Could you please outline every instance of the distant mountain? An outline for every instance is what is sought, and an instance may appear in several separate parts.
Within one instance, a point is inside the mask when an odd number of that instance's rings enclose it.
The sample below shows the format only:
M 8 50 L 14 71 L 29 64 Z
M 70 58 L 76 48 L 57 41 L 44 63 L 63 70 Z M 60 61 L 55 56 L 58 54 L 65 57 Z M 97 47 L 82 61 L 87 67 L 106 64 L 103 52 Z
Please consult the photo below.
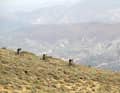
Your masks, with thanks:
M 1 47 L 4 46 L 13 47 L 11 48 L 21 47 L 25 49 L 26 50 L 31 50 L 31 51 L 39 54 L 44 53 L 46 53 L 50 55 L 54 55 L 58 57 L 65 58 L 73 58 L 79 63 L 90 65 L 97 67 L 103 68 L 107 68 L 115 70 L 120 70 L 119 68 L 120 64 L 119 55 L 120 57 L 120 37 L 119 39 L 120 31 L 120 24 L 110 24 L 92 23 L 86 23 L 82 24 L 62 24 L 50 25 L 30 24 L 21 28 L 17 29 L 17 31 L 1 32 L 0 43 L 1 43 Z M 9 32 L 9 37 L 8 35 Z
M 50 3 L 48 0 L 42 1 L 34 0 L 36 1 L 30 0 L 26 0 L 21 2 L 22 1 L 10 2 L 2 1 L 0 4 L 0 46 L 2 47 L 4 46 L 13 48 L 20 47 L 24 48 L 26 50 L 31 50 L 31 51 L 39 54 L 44 53 L 57 56 L 65 59 L 68 58 L 73 58 L 77 61 L 76 62 L 94 66 L 96 67 L 113 69 L 114 70 L 120 70 L 119 66 L 120 62 L 119 58 L 120 54 L 120 36 L 119 38 L 120 32 L 120 7 L 120 2 L 116 0 L 103 0 L 99 1 L 95 0 L 56 0 L 52 0 Z

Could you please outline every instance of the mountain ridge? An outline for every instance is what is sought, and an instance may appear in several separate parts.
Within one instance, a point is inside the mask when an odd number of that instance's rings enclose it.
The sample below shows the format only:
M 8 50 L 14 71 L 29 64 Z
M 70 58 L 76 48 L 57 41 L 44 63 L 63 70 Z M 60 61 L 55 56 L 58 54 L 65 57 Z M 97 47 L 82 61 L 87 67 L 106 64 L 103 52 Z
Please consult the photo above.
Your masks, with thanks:
M 71 57 L 71 56 L 75 59 L 77 59 L 80 64 L 82 64 L 91 65 L 97 67 L 101 65 L 101 68 L 109 69 L 120 71 L 119 64 L 120 59 L 119 61 L 120 40 L 119 36 L 120 32 L 119 30 L 120 28 L 120 24 L 106 24 L 90 23 L 86 24 L 69 24 L 63 25 L 65 24 L 47 25 L 42 25 L 38 24 L 36 25 L 28 24 L 28 26 L 24 26 L 23 28 L 19 28 L 14 30 L 6 31 L 3 32 L 3 31 L 0 32 L 1 36 L 0 37 L 0 43 L 2 46 L 0 47 L 4 46 L 8 47 L 13 48 L 21 47 L 27 50 L 29 50 L 33 52 L 38 54 L 45 53 L 57 56 L 61 58 Z M 8 35 L 9 32 L 9 37 Z M 88 64 L 91 63 L 93 64 Z

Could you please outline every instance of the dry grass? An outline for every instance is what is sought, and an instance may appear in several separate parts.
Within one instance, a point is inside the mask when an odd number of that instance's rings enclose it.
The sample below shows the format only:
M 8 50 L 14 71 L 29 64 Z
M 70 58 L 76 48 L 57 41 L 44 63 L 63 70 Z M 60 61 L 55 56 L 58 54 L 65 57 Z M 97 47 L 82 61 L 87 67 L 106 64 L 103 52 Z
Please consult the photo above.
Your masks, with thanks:
M 21 54 L 22 55 L 16 55 L 16 53 L 14 51 L 5 49 L 0 49 L 0 93 L 120 93 L 120 73 L 116 73 L 109 71 L 99 70 L 94 68 L 82 66 L 80 65 L 68 66 L 68 62 L 66 62 L 62 60 L 50 57 L 48 57 L 48 59 L 44 61 L 40 59 L 41 58 L 35 55 L 35 54 L 23 51 Z

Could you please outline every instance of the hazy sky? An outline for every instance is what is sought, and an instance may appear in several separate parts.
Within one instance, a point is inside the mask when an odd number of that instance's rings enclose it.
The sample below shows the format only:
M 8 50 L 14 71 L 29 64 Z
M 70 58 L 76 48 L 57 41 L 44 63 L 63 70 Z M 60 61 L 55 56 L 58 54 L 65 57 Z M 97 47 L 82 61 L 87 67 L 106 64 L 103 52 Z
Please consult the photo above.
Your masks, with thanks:
M 120 8 L 120 0 L 21 0 L 23 1 L 19 0 L 1 0 L 0 2 L 0 6 L 3 6 L 5 8 L 9 8 L 9 9 L 11 8 L 25 10 L 34 9 L 48 6 L 63 5 L 67 6 L 68 4 L 68 6 L 71 5 L 78 3 L 82 2 L 80 3 L 83 4 L 83 6 L 87 7 L 91 7 L 89 6 L 97 8 L 99 7 L 100 8 L 106 8 L 104 9 L 109 8 Z
M 65 9 L 65 12 L 61 19 L 62 20 L 72 20 L 72 22 L 80 19 L 77 17 L 80 17 L 82 22 L 87 21 L 109 21 L 120 22 L 120 0 L 21 0 L 1 0 L 0 3 L 0 16 L 3 15 L 3 16 L 10 15 L 14 16 L 16 11 L 21 13 L 28 12 L 32 12 L 36 10 L 40 10 L 39 14 L 37 14 L 41 17 L 42 14 L 42 17 L 45 17 L 46 15 L 50 15 L 54 17 L 55 15 L 49 13 L 50 9 L 50 7 L 54 7 L 53 6 L 57 8 L 57 6 L 59 6 L 63 7 L 61 10 L 59 8 L 59 10 L 57 9 L 56 15 L 62 16 L 61 15 L 63 14 L 61 14 L 58 12 Z M 45 10 L 46 14 L 45 16 L 44 12 L 41 13 L 41 8 L 48 8 L 48 11 Z M 65 7 L 70 7 L 67 10 L 64 8 Z M 54 20 L 51 18 L 49 18 L 49 20 Z M 45 19 L 47 18 L 42 18 Z M 46 23 L 45 21 L 44 23 Z
M 28 10 L 40 8 L 51 6 L 62 5 L 70 5 L 74 4 L 78 2 L 84 1 L 86 0 L 21 0 L 23 1 L 19 0 L 2 0 L 1 2 L 1 6 L 5 8 L 9 8 L 10 10 L 10 8 L 16 10 Z

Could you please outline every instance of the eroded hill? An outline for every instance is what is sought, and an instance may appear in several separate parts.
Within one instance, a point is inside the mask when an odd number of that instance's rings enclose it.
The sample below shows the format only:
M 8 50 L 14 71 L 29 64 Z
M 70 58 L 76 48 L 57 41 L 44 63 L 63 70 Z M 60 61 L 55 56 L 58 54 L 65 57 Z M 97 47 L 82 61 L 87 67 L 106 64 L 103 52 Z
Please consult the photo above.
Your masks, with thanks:
M 62 60 L 56 58 L 48 57 L 47 56 L 47 60 L 43 60 L 39 57 L 34 54 L 27 52 L 23 51 L 20 55 L 16 55 L 15 51 L 6 49 L 0 49 L 0 93 L 120 93 L 120 73 L 108 71 L 100 70 L 93 68 L 85 66 L 77 65 L 70 66 L 67 64 L 69 63 Z

